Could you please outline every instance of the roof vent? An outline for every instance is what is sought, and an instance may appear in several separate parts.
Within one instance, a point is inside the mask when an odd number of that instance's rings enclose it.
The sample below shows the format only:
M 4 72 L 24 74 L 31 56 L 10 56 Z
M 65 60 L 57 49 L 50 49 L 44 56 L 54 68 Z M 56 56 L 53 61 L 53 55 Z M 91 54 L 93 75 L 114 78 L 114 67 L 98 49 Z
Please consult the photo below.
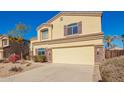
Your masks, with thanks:
M 60 21 L 63 21 L 63 17 L 62 18 L 61 16 Z

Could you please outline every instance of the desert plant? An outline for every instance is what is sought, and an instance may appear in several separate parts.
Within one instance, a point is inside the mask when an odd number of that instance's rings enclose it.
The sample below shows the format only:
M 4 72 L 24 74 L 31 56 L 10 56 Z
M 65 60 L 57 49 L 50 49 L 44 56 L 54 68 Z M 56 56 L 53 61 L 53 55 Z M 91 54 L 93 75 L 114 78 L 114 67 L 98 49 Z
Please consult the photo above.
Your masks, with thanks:
M 22 57 L 26 60 L 30 60 L 30 58 L 28 54 L 27 54 Z
M 1 58 L 0 63 L 3 63 L 5 61 L 2 59 Z
M 46 56 L 42 55 L 36 55 L 38 56 L 34 56 L 33 59 L 35 62 L 46 62 L 47 60 L 46 61 Z
M 31 66 L 32 63 L 28 63 L 26 66 Z
M 17 66 L 13 67 L 8 71 L 20 72 L 23 70 L 21 67 L 15 67 Z
M 124 82 L 124 57 L 122 57 L 124 56 L 120 57 L 109 59 L 102 63 L 101 63 L 100 67 L 100 71 L 101 75 L 103 81 L 108 82 Z
M 9 59 L 8 57 L 9 61 L 10 61 L 14 63 L 18 60 L 20 59 L 19 55 L 13 54 L 11 55 L 10 55 Z

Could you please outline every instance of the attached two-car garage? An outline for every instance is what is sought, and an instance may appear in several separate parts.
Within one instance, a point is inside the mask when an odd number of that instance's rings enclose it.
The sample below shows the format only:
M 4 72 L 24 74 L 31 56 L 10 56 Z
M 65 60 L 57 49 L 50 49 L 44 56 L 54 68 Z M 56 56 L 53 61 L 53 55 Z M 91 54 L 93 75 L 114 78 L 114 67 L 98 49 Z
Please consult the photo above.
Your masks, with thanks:
M 86 46 L 80 47 L 82 46 L 78 47 L 70 47 L 66 48 L 68 47 L 64 48 L 58 48 L 52 49 L 52 59 L 53 63 L 59 63 L 74 64 L 82 64 L 93 65 L 94 63 L 94 46 Z

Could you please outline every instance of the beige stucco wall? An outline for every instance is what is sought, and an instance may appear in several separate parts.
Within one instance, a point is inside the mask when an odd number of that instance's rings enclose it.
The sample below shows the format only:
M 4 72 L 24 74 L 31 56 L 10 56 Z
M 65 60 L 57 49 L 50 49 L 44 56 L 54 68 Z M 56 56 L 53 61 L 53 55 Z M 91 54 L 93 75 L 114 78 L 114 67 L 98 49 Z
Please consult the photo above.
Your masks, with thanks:
M 38 40 L 41 40 L 42 36 L 41 38 L 42 34 L 41 36 L 42 33 L 41 32 L 42 29 L 47 28 L 49 29 L 49 33 L 50 34 L 49 37 L 49 39 L 57 39 L 64 38 L 64 25 L 68 25 L 72 23 L 76 23 L 81 21 L 82 23 L 82 34 L 79 35 L 84 35 L 88 34 L 97 33 L 101 32 L 101 16 L 60 16 L 60 17 L 56 19 L 52 22 L 50 23 L 53 24 L 53 29 L 50 29 L 52 27 L 44 27 L 44 26 L 37 31 L 38 35 Z M 60 20 L 62 17 L 63 21 Z M 52 30 L 52 34 L 51 33 Z M 51 34 L 52 36 L 51 38 Z
M 2 47 L 2 39 L 0 39 L 0 47 Z
M 95 60 L 94 57 L 94 47 L 92 46 L 88 46 L 90 47 L 80 47 L 68 48 L 64 48 L 54 49 L 52 50 L 53 54 L 52 55 L 53 63 L 58 63 L 73 64 L 81 64 L 92 65 L 96 62 L 93 61 Z
M 37 39 L 33 39 L 35 40 L 30 40 L 30 51 L 32 51 L 33 47 L 33 43 L 36 42 L 40 41 Z
M 3 49 L 0 49 L 0 60 L 3 59 Z
M 68 25 L 72 23 L 76 23 L 82 21 L 82 34 L 79 35 L 92 34 L 93 33 L 97 33 L 101 32 L 101 17 L 89 16 L 62 16 L 63 20 L 64 21 L 60 21 L 60 19 L 61 17 L 52 22 L 51 24 L 53 24 L 53 28 L 52 33 L 53 31 L 53 35 L 52 39 L 64 38 L 64 25 Z

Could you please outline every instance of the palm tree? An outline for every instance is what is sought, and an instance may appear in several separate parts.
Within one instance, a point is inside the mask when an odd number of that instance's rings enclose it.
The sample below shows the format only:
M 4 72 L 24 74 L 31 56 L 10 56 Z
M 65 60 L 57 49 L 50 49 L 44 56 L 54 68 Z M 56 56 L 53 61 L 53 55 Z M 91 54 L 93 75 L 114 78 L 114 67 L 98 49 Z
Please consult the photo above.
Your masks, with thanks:
M 104 37 L 104 41 L 107 45 L 107 47 L 109 50 L 112 46 L 111 42 L 116 38 L 111 36 L 110 36 L 106 36 Z
M 121 36 L 121 40 L 123 44 L 123 51 L 124 49 L 124 34 L 122 35 Z

